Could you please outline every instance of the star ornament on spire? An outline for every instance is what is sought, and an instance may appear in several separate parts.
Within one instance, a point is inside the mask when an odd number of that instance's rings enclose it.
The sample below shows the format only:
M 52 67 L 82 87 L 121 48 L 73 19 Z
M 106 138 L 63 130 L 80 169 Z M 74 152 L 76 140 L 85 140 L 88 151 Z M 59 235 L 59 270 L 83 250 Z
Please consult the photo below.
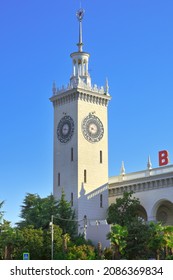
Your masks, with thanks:
M 82 21 L 83 17 L 85 12 L 84 9 L 80 8 L 82 9 L 79 9 L 76 13 L 76 15 L 79 21 Z

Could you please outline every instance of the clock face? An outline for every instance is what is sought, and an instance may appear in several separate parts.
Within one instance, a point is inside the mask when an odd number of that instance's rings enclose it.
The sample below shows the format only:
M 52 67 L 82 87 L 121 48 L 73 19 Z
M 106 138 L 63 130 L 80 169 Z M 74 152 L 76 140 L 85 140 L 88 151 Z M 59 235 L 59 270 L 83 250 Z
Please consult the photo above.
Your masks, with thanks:
M 57 128 L 57 136 L 58 140 L 62 143 L 66 143 L 70 140 L 73 135 L 74 131 L 74 123 L 73 119 L 69 116 L 64 116 L 60 121 Z
M 102 138 L 104 133 L 104 129 L 103 125 L 101 121 L 97 116 L 90 114 L 83 120 L 82 125 L 82 131 L 84 136 L 89 142 L 94 143 L 100 141 Z

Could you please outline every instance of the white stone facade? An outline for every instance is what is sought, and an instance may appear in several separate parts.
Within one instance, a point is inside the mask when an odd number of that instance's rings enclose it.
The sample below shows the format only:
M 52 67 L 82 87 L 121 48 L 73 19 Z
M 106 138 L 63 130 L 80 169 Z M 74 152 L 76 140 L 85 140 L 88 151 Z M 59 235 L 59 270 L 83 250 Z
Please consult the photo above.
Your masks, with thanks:
M 77 14 L 79 22 L 79 36 L 78 51 L 71 54 L 72 64 L 72 73 L 68 85 L 58 89 L 54 81 L 53 86 L 53 94 L 50 100 L 53 104 L 54 110 L 54 158 L 53 193 L 57 201 L 60 197 L 63 189 L 67 199 L 75 210 L 79 226 L 79 232 L 83 233 L 96 244 L 102 242 L 103 247 L 110 246 L 106 238 L 106 234 L 110 231 L 110 227 L 106 223 L 106 212 L 110 204 L 115 202 L 116 198 L 122 196 L 124 191 L 134 191 L 134 196 L 139 198 L 142 206 L 139 210 L 140 215 L 147 221 L 154 220 L 160 220 L 164 223 L 173 225 L 173 165 L 152 169 L 150 160 L 148 161 L 147 170 L 128 174 L 125 174 L 124 163 L 122 166 L 120 175 L 108 178 L 108 125 L 107 112 L 108 104 L 110 99 L 108 81 L 106 80 L 105 86 L 100 87 L 91 84 L 91 78 L 88 69 L 89 59 L 90 55 L 82 50 L 83 45 L 82 38 L 82 28 L 83 10 L 79 10 Z M 82 128 L 82 124 L 85 118 L 90 115 L 96 116 L 102 124 L 104 133 L 98 141 L 92 142 L 87 140 L 84 136 Z M 57 134 L 58 128 L 65 115 L 73 121 L 73 130 L 68 140 L 66 137 L 71 129 L 66 122 Z M 56 135 L 62 133 L 63 141 Z M 90 129 L 98 129 L 95 125 Z
M 141 204 L 140 215 L 147 221 L 161 221 L 165 224 L 173 225 L 173 165 L 168 165 L 166 166 L 152 169 L 152 168 L 142 171 L 126 174 L 121 174 L 117 176 L 109 178 L 109 204 L 114 203 L 117 197 L 121 197 L 124 191 L 133 191 L 136 198 L 139 198 Z
M 93 230 L 96 223 L 96 232 L 98 227 L 104 224 L 105 229 L 107 226 L 104 221 L 108 205 L 108 129 L 107 110 L 109 101 L 111 98 L 108 92 L 109 91 L 108 82 L 106 81 L 105 87 L 99 87 L 96 85 L 92 85 L 90 75 L 88 71 L 89 54 L 82 51 L 82 20 L 80 16 L 80 27 L 79 36 L 78 51 L 71 54 L 72 64 L 72 75 L 67 87 L 57 88 L 55 82 L 53 84 L 53 94 L 50 100 L 53 104 L 54 110 L 54 168 L 53 193 L 56 199 L 60 199 L 63 190 L 65 193 L 67 201 L 70 201 L 72 206 L 75 210 L 79 226 L 79 232 L 84 232 L 87 225 L 87 238 L 93 237 Z M 62 128 L 58 128 L 65 117 L 71 118 L 73 125 L 73 132 L 69 139 L 65 138 L 69 133 L 70 128 L 67 123 L 62 124 Z M 83 126 L 84 121 L 87 117 L 91 119 L 94 118 L 98 120 L 97 124 L 88 121 L 89 130 L 88 133 L 88 140 L 85 136 Z M 92 136 L 99 134 L 99 130 L 102 135 L 97 137 L 92 141 Z M 78 14 L 83 14 L 80 10 Z

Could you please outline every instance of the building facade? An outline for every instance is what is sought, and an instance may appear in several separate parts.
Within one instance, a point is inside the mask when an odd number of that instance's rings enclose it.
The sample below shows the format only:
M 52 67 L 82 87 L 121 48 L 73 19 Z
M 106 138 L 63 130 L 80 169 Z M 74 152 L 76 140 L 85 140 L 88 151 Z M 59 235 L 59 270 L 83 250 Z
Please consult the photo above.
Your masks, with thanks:
M 117 197 L 121 197 L 124 191 L 133 191 L 136 198 L 139 198 L 141 206 L 139 210 L 139 214 L 144 220 L 149 221 L 161 221 L 165 225 L 173 225 L 173 165 L 168 165 L 156 168 L 153 168 L 149 159 L 147 166 L 147 169 L 142 171 L 125 174 L 125 169 L 123 164 L 120 175 L 109 178 L 109 204 L 114 203 Z
M 82 28 L 82 23 L 84 12 L 81 8 L 77 13 L 77 17 L 79 24 L 79 35 L 78 50 L 70 55 L 72 62 L 72 74 L 70 78 L 68 86 L 64 87 L 60 90 L 57 89 L 55 83 L 53 85 L 53 95 L 50 99 L 53 104 L 54 110 L 54 157 L 53 194 L 57 200 L 61 197 L 62 189 L 65 193 L 66 199 L 71 202 L 71 206 L 75 209 L 76 217 L 79 222 L 79 232 L 83 230 L 84 224 L 83 220 L 86 216 L 88 220 L 95 219 L 101 219 L 105 216 L 108 205 L 108 130 L 107 109 L 110 98 L 108 84 L 107 80 L 104 87 L 93 86 L 91 82 L 91 78 L 88 70 L 90 54 L 83 51 Z
M 77 17 L 79 25 L 79 41 L 77 44 L 78 49 L 70 55 L 72 62 L 72 72 L 68 86 L 58 89 L 53 82 L 53 94 L 50 100 L 52 102 L 54 110 L 54 149 L 53 153 L 54 157 L 53 172 L 53 193 L 57 201 L 61 196 L 63 190 L 65 192 L 66 200 L 71 202 L 71 205 L 75 210 L 79 226 L 78 231 L 86 234 L 86 237 L 92 240 L 95 244 L 101 240 L 103 246 L 109 246 L 106 236 L 110 229 L 106 222 L 106 213 L 109 205 L 115 202 L 116 198 L 122 196 L 124 191 L 133 191 L 135 197 L 139 198 L 141 203 L 141 207 L 139 211 L 140 216 L 147 221 L 161 221 L 165 224 L 169 224 L 173 225 L 173 165 L 162 167 L 152 169 L 150 159 L 148 160 L 147 169 L 143 171 L 125 174 L 125 168 L 122 164 L 121 175 L 108 178 L 108 123 L 107 114 L 108 104 L 110 100 L 108 81 L 105 82 L 105 86 L 99 87 L 92 84 L 91 78 L 88 70 L 90 54 L 83 51 L 82 24 L 84 14 L 84 10 L 80 9 L 77 13 Z

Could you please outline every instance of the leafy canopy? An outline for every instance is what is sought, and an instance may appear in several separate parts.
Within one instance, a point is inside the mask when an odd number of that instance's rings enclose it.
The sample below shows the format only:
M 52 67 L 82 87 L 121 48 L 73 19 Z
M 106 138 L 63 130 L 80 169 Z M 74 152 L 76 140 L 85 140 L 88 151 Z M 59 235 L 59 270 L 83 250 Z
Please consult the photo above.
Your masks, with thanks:
M 140 207 L 140 202 L 138 198 L 136 198 L 132 197 L 133 193 L 134 192 L 124 192 L 123 195 L 123 197 L 119 198 L 116 199 L 116 202 L 111 204 L 108 209 L 108 217 L 107 219 L 108 223 L 113 224 L 118 224 L 122 226 L 126 226 L 132 222 L 136 217 L 137 219 L 138 209 L 139 205 Z
M 53 217 L 53 223 L 59 226 L 63 230 L 63 234 L 68 233 L 72 237 L 76 235 L 77 231 L 77 223 L 75 220 L 75 212 L 71 207 L 70 203 L 66 201 L 64 192 L 63 191 L 60 200 L 56 201 L 53 195 L 43 198 L 41 198 L 38 194 L 34 194 L 28 193 L 24 199 L 22 207 L 20 217 L 23 219 L 17 224 L 19 228 L 25 228 L 23 227 L 33 226 L 34 229 L 38 229 L 40 228 L 48 230 L 52 215 Z
M 1 203 L 0 201 L 0 223 L 1 221 L 4 213 L 5 212 L 1 210 L 2 206 L 3 208 L 4 202 L 3 200 Z
M 38 194 L 34 194 L 28 193 L 24 199 L 22 207 L 20 216 L 23 220 L 16 224 L 21 228 L 23 227 L 32 226 L 36 229 L 43 228 L 48 228 L 51 218 L 52 215 L 57 215 L 57 203 L 53 196 L 54 195 L 51 195 L 45 198 L 41 198 Z

